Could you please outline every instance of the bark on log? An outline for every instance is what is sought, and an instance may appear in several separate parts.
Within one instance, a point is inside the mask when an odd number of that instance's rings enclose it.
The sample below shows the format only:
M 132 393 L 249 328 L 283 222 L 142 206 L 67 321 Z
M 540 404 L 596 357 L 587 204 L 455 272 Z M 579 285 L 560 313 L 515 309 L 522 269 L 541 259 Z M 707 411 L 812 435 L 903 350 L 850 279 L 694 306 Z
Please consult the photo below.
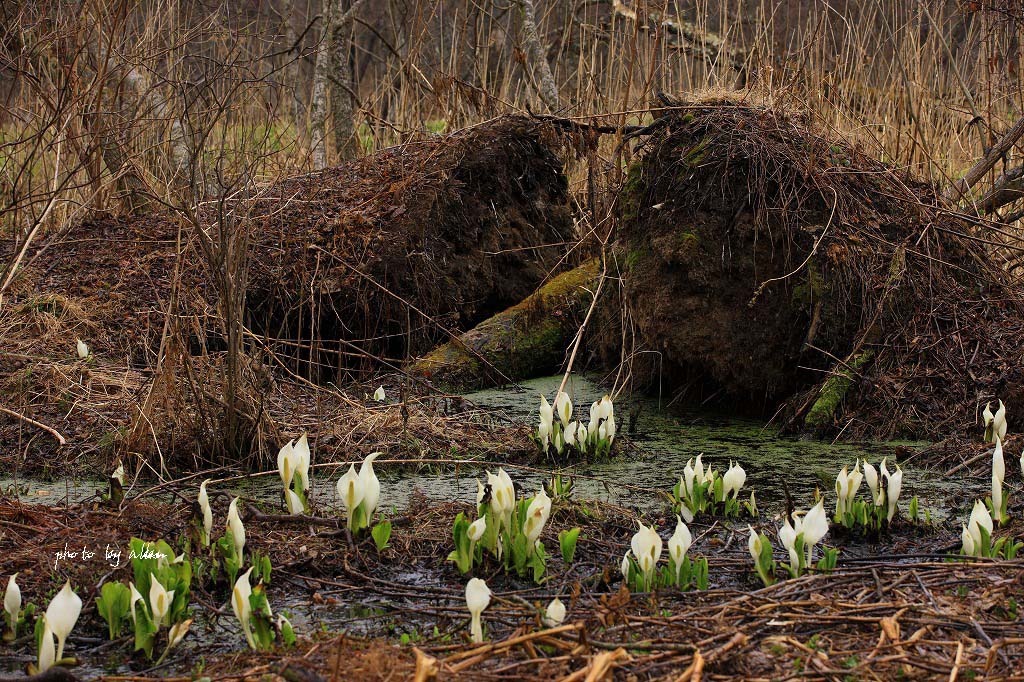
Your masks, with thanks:
M 487 387 L 551 373 L 558 369 L 596 290 L 601 270 L 599 261 L 592 260 L 551 280 L 521 302 L 484 321 L 469 331 L 435 349 L 412 365 L 412 372 L 450 390 L 463 390 Z
M 977 203 L 979 212 L 983 214 L 989 214 L 1008 204 L 1012 203 L 1024 197 L 1024 164 L 1006 171 L 997 178 L 992 187 Z

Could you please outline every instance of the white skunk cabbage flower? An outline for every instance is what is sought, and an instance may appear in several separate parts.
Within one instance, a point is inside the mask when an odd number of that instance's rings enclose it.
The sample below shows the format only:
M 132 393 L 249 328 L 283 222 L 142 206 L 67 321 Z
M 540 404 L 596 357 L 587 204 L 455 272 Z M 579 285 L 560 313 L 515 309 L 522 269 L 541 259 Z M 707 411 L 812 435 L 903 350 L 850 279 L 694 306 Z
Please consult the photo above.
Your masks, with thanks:
M 386 399 L 386 395 L 384 387 L 381 384 L 375 391 L 373 395 L 373 400 L 379 402 L 384 402 Z
M 807 553 L 807 566 L 811 563 L 813 548 L 828 532 L 829 527 L 828 522 L 827 515 L 824 509 L 824 500 L 822 499 L 802 518 L 801 531 L 804 537 L 804 542 Z
M 209 546 L 213 523 L 213 516 L 206 487 L 209 480 L 204 480 L 200 486 L 197 501 L 202 515 L 203 535 L 201 539 L 203 546 Z
M 694 468 L 695 480 L 700 483 L 705 482 L 705 473 L 704 468 L 702 462 L 702 453 L 696 457 L 695 462 Z
M 243 558 L 243 552 L 246 539 L 244 526 L 241 520 L 237 509 L 238 497 L 235 497 L 230 504 L 227 517 L 227 531 L 231 535 L 236 555 L 241 565 Z
M 18 573 L 16 572 L 9 577 L 5 591 L 3 605 L 8 618 L 10 627 L 14 633 L 17 623 L 22 604 L 22 597 L 20 588 L 16 581 Z
M 837 497 L 836 504 L 836 515 L 840 517 L 845 513 L 849 487 L 849 474 L 847 466 L 844 466 L 836 478 L 835 489 Z
M 748 550 L 754 562 L 755 566 L 759 565 L 761 552 L 763 547 L 763 538 L 748 524 L 749 535 L 748 538 Z
M 131 597 L 130 598 L 130 605 L 129 612 L 132 619 L 133 623 L 136 621 L 135 606 L 137 602 L 142 601 L 145 609 L 145 602 L 141 594 L 133 582 L 129 584 Z
M 849 473 L 845 465 L 837 477 L 835 487 L 837 495 L 836 512 L 837 516 L 841 517 L 846 513 L 851 511 L 854 500 L 864 478 L 859 458 Z
M 568 424 L 564 430 L 564 444 L 582 450 L 585 444 L 581 443 L 577 443 L 576 439 L 577 429 L 577 422 L 573 421 Z
M 163 620 L 167 615 L 171 607 L 174 596 L 174 590 L 167 591 L 154 574 L 151 578 L 151 584 L 149 594 L 149 602 L 152 612 L 154 624 L 158 631 Z
M 553 431 L 553 408 L 542 393 L 540 396 L 541 402 L 539 409 L 539 414 L 538 437 L 541 441 L 543 447 L 546 451 Z
M 352 528 L 352 523 L 355 511 L 363 501 L 364 491 L 359 474 L 356 472 L 354 464 L 350 464 L 349 470 L 338 481 L 336 485 L 337 493 L 346 509 L 350 531 Z
M 563 430 L 559 429 L 559 430 L 555 432 L 552 439 L 552 443 L 555 448 L 557 453 L 560 454 L 563 452 L 565 444 L 565 438 Z
M 976 546 L 973 535 L 970 533 L 966 524 L 962 524 L 962 531 L 961 535 L 962 545 L 962 553 L 967 556 L 976 556 L 980 549 Z
M 550 499 L 542 488 L 533 499 L 527 509 L 526 516 L 523 526 L 523 531 L 527 539 L 530 546 L 536 543 L 550 515 L 552 503 Z
M 605 395 L 600 400 L 593 403 L 590 409 L 590 421 L 588 427 L 588 435 L 591 440 L 607 440 L 609 445 L 613 442 L 616 430 L 613 405 L 609 396 Z
M 540 395 L 541 403 L 539 409 L 539 416 L 541 425 L 547 425 L 549 432 L 553 424 L 554 413 L 554 409 L 543 394 Z
M 303 433 L 295 444 L 293 449 L 294 459 L 294 475 L 303 491 L 308 491 L 310 487 L 309 472 L 311 460 L 311 454 L 306 433 Z
M 730 463 L 730 467 L 723 476 L 723 496 L 727 497 L 731 491 L 735 500 L 738 496 L 739 492 L 746 480 L 746 474 L 744 469 L 736 463 Z
M 1007 430 L 1005 405 L 1000 399 L 998 402 L 998 408 L 995 414 L 991 413 L 990 403 L 986 403 L 986 405 L 983 415 L 985 430 L 985 440 L 991 443 L 995 443 L 996 439 L 1004 441 Z
M 233 610 L 241 626 L 247 642 L 251 649 L 255 650 L 257 646 L 251 628 L 251 609 L 250 598 L 251 594 L 250 575 L 253 569 L 251 566 L 246 572 L 237 579 L 233 588 L 231 601 Z
M 40 674 L 44 673 L 54 666 L 57 659 L 54 644 L 54 634 L 44 614 L 42 636 L 39 644 L 37 669 Z
M 872 499 L 872 503 L 878 506 L 880 503 L 879 499 L 880 495 L 879 480 L 878 473 L 874 466 L 865 460 L 863 464 L 864 477 L 867 483 Z M 885 460 L 883 458 L 883 469 Z
M 469 525 L 467 532 L 469 539 L 474 543 L 480 540 L 486 531 L 486 517 L 481 517 Z
M 795 519 L 796 526 L 790 524 L 789 518 L 786 518 L 783 525 L 779 529 L 779 538 L 789 555 L 790 566 L 794 572 L 798 570 L 800 559 L 796 546 L 796 540 L 799 533 L 799 527 L 802 525 L 799 519 Z
M 598 437 L 602 440 L 608 440 L 610 445 L 614 440 L 616 429 L 615 421 L 613 416 L 609 416 L 608 418 L 602 421 L 598 429 Z
M 551 601 L 547 607 L 543 619 L 544 626 L 551 628 L 556 627 L 562 624 L 566 617 L 566 607 L 557 596 Z
M 628 582 L 629 580 L 631 564 L 630 559 L 631 550 L 627 550 L 624 555 L 620 565 L 620 571 L 622 575 L 624 580 Z
M 305 510 L 300 498 L 292 489 L 289 488 L 284 490 L 286 504 L 289 515 L 301 515 Z
M 588 439 L 589 433 L 586 425 L 581 422 L 577 422 L 577 431 L 576 435 L 577 447 L 582 450 L 586 448 L 586 444 Z
M 993 510 L 995 514 L 995 519 L 1001 523 L 1007 520 L 1002 513 L 1003 503 L 1003 485 L 1005 474 L 1005 463 L 1001 439 L 997 437 L 992 460 L 992 469 L 991 486 Z
M 193 621 L 193 619 L 187 619 L 172 626 L 169 631 L 167 650 L 171 649 L 183 640 L 187 633 L 189 628 Z
M 483 642 L 481 615 L 490 603 L 491 591 L 483 580 L 479 578 L 473 578 L 468 581 L 465 594 L 467 607 L 471 615 L 471 636 L 474 643 L 479 644 Z
M 542 450 L 546 453 L 548 446 L 551 441 L 551 426 L 542 420 L 538 426 L 537 437 L 540 442 Z
M 595 401 L 591 406 L 589 412 L 590 417 L 588 427 L 588 432 L 591 437 L 595 435 L 600 424 L 602 408 L 601 409 L 600 401 Z
M 503 468 L 499 468 L 497 476 L 487 471 L 488 483 L 491 487 L 491 507 L 503 526 L 508 524 L 515 506 L 515 495 L 514 484 Z
M 80 339 L 76 339 L 76 347 L 77 355 L 79 359 L 85 359 L 89 356 L 90 352 L 89 346 L 85 342 Z
M 656 531 L 651 527 L 646 526 L 638 520 L 639 531 L 631 538 L 631 550 L 636 559 L 641 570 L 648 580 L 653 574 L 657 563 L 660 559 L 662 552 L 662 540 Z
M 572 416 L 573 410 L 572 402 L 567 393 L 559 391 L 555 398 L 554 409 L 563 426 L 568 426 Z
M 295 463 L 294 442 L 291 440 L 279 449 L 277 461 L 279 475 L 286 490 L 290 487 L 295 470 Z
M 668 542 L 668 549 L 671 560 L 676 572 L 676 580 L 678 582 L 683 560 L 692 544 L 692 535 L 688 528 L 681 518 L 677 515 L 677 525 L 675 530 Z
M 122 463 L 119 461 L 116 468 L 109 477 L 115 479 L 123 486 L 125 477 L 125 471 Z
M 684 473 L 681 480 L 683 484 L 681 488 L 687 498 L 692 499 L 694 495 L 694 485 L 697 479 L 695 470 L 693 466 L 693 460 L 689 459 L 684 469 Z
M 980 530 L 983 527 L 991 537 L 994 527 L 993 520 L 985 504 L 977 499 L 970 515 L 967 527 L 972 538 L 977 552 L 980 553 L 983 548 L 983 539 Z
M 897 464 L 896 471 L 887 476 L 887 486 L 886 497 L 888 505 L 887 514 L 887 520 L 891 522 L 896 512 L 898 499 L 901 492 L 903 473 L 901 468 Z
M 51 600 L 46 612 L 46 623 L 57 639 L 56 660 L 62 659 L 66 640 L 77 621 L 82 609 L 82 602 L 72 589 L 68 580 L 65 585 L 57 595 Z
M 363 495 L 362 504 L 364 509 L 366 522 L 369 524 L 378 506 L 380 495 L 380 482 L 374 471 L 373 464 L 374 460 L 382 454 L 381 452 L 372 452 L 362 462 L 359 472 L 360 485 L 363 491 Z

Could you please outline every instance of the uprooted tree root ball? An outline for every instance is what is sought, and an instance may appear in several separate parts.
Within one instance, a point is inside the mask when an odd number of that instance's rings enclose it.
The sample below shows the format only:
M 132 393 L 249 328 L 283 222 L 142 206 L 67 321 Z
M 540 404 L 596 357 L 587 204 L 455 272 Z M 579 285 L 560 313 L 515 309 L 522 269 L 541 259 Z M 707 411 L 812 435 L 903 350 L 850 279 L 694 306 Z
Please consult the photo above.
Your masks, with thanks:
M 212 230 L 223 214 L 238 213 L 237 226 L 248 231 L 248 281 L 238 397 L 254 448 L 265 440 L 277 441 L 294 414 L 310 414 L 309 403 L 342 409 L 353 408 L 347 420 L 356 422 L 360 399 L 332 388 L 324 392 L 308 382 L 341 385 L 366 371 L 390 367 L 523 298 L 558 267 L 561 244 L 572 236 L 568 189 L 559 154 L 569 141 L 548 125 L 522 117 L 505 117 L 465 130 L 408 143 L 347 164 L 265 186 L 245 197 L 200 205 L 201 229 Z M 217 416 L 224 408 L 226 361 L 224 306 L 191 224 L 173 211 L 91 220 L 33 248 L 0 317 L 0 342 L 13 362 L 0 365 L 0 384 L 11 398 L 8 405 L 111 461 L 126 452 L 160 455 L 165 463 L 224 460 L 213 452 L 222 438 Z M 0 441 L 17 453 L 50 447 L 49 437 L 24 421 L 0 421 Z M 22 457 L 30 469 L 57 468 L 47 457 Z M 75 338 L 85 339 L 92 354 L 83 362 L 75 357 Z M 398 399 L 424 388 L 411 385 L 394 393 Z M 241 458 L 256 464 L 260 456 L 243 452 Z M 4 240 L 0 253 L 14 247 Z
M 1020 297 L 990 260 L 975 230 L 934 188 L 874 159 L 862 149 L 818 128 L 805 116 L 770 108 L 722 101 L 683 104 L 663 112 L 618 196 L 619 232 L 613 260 L 624 286 L 621 299 L 611 298 L 603 314 L 605 325 L 625 323 L 634 378 L 641 384 L 660 379 L 703 400 L 726 399 L 750 410 L 771 414 L 781 401 L 787 406 L 782 419 L 793 431 L 842 432 L 847 436 L 936 438 L 976 424 L 975 404 L 997 395 L 1007 400 L 1024 400 L 1024 319 Z M 608 364 L 619 361 L 621 333 L 605 333 L 597 341 Z

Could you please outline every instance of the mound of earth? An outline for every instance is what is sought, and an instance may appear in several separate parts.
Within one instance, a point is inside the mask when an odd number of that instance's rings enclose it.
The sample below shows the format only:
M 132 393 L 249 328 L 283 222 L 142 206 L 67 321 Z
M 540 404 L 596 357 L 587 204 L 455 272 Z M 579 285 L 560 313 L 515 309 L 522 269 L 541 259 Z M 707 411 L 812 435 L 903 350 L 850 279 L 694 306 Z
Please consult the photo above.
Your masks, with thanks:
M 506 117 L 489 124 L 393 148 L 341 166 L 275 183 L 248 200 L 230 205 L 249 231 L 247 324 L 277 355 L 303 358 L 297 369 L 329 381 L 350 370 L 379 369 L 379 361 L 400 359 L 410 352 L 425 351 L 441 340 L 525 298 L 555 268 L 572 228 L 566 181 L 557 151 L 562 140 L 542 124 L 520 117 Z M 89 311 L 94 350 L 127 356 L 140 365 L 152 364 L 164 326 L 166 312 L 172 304 L 193 341 L 217 348 L 217 293 L 192 233 L 174 213 L 153 213 L 140 216 L 91 220 L 72 229 L 66 238 L 28 256 L 31 265 L 17 291 L 24 302 L 58 295 Z M 211 204 L 200 213 L 204 227 L 215 224 L 220 207 Z M 172 299 L 172 283 L 179 278 L 182 285 Z
M 333 413 L 349 445 L 354 423 L 372 423 L 357 396 L 344 396 L 334 387 L 318 389 L 306 379 L 348 387 L 352 378 L 402 362 L 408 352 L 421 352 L 528 296 L 557 266 L 572 228 L 566 179 L 558 153 L 564 140 L 545 124 L 521 117 L 507 117 L 471 129 L 406 144 L 339 167 L 269 185 L 223 205 L 205 204 L 199 213 L 203 229 L 214 230 L 219 210 L 235 214 L 237 229 L 248 227 L 245 357 L 239 394 L 256 443 L 266 452 L 309 427 L 302 415 Z M 150 453 L 156 467 L 176 461 L 222 463 L 215 447 L 223 441 L 218 420 L 226 397 L 223 307 L 193 225 L 171 211 L 126 217 L 94 219 L 36 240 L 0 310 L 0 395 L 0 447 L 17 468 L 53 473 L 85 454 L 109 463 L 126 454 Z M 442 431 L 428 420 L 424 424 L 411 396 L 397 433 L 415 430 L 426 442 Z M 92 354 L 84 361 L 76 356 L 76 338 L 85 340 Z M 54 445 L 66 441 L 61 457 L 52 457 Z M 445 448 L 457 439 L 449 429 L 444 435 Z M 0 240 L 0 257 L 15 245 Z
M 602 311 L 600 351 L 608 365 L 629 357 L 634 382 L 670 386 L 701 402 L 720 401 L 734 409 L 773 415 L 780 407 L 789 428 L 885 438 L 901 435 L 930 438 L 973 427 L 980 404 L 997 396 L 1014 405 L 1024 400 L 1021 298 L 992 267 L 977 228 L 961 220 L 934 188 L 880 162 L 850 143 L 820 131 L 802 116 L 761 107 L 722 102 L 683 104 L 663 113 L 618 197 L 618 230 L 613 259 L 623 283 L 622 297 L 609 297 Z

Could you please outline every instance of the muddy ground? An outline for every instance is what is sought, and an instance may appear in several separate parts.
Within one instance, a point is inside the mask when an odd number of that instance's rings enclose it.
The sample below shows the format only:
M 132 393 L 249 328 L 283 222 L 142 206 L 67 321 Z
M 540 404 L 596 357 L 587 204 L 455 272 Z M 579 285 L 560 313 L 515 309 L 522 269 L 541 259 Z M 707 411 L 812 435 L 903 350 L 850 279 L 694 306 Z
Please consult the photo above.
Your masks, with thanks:
M 1014 679 L 1024 665 L 1024 629 L 1017 612 L 1024 581 L 1020 562 L 951 562 L 942 554 L 959 546 L 955 525 L 917 526 L 903 520 L 877 540 L 833 531 L 825 541 L 843 546 L 837 571 L 763 586 L 752 571 L 746 545 L 746 521 L 707 518 L 691 524 L 695 540 L 689 555 L 709 558 L 709 590 L 632 595 L 622 589 L 618 565 L 636 525 L 633 511 L 582 500 L 558 500 L 542 538 L 549 550 L 548 579 L 540 586 L 509 576 L 491 563 L 476 571 L 496 593 L 484 617 L 488 640 L 482 647 L 470 644 L 463 595 L 465 580 L 449 561 L 451 521 L 463 505 L 427 505 L 416 499 L 390 516 L 394 525 L 391 546 L 380 553 L 368 537 L 354 544 L 329 524 L 335 518 L 330 507 L 320 508 L 321 522 L 282 521 L 272 508 L 246 510 L 247 548 L 269 554 L 275 567 L 268 593 L 272 607 L 289 611 L 304 626 L 297 646 L 255 655 L 233 653 L 244 645 L 227 602 L 225 582 L 198 578 L 193 584 L 193 630 L 186 642 L 157 669 L 141 658 L 123 662 L 131 640 L 110 644 L 90 598 L 102 581 L 130 579 L 130 570 L 101 561 L 54 561 L 55 553 L 67 546 L 125 544 L 132 535 L 173 538 L 187 534 L 189 508 L 186 495 L 166 503 L 153 495 L 127 501 L 118 510 L 95 501 L 62 509 L 5 500 L 0 508 L 0 529 L 10 550 L 0 557 L 0 575 L 17 570 L 25 599 L 39 604 L 69 577 L 86 605 L 67 650 L 79 660 L 81 680 L 107 674 L 142 680 L 205 674 L 217 679 L 258 677 L 273 672 L 286 679 L 411 680 L 425 657 L 433 658 L 441 679 L 619 679 L 948 679 L 951 674 L 964 678 Z M 583 528 L 575 559 L 568 567 L 557 553 L 557 532 L 575 526 Z M 556 595 L 569 606 L 565 625 L 550 630 L 540 624 L 539 611 Z M 33 646 L 24 641 L 0 648 L 10 668 L 25 663 Z M 676 522 L 668 513 L 646 518 L 667 538 Z M 216 518 L 223 518 L 229 496 L 211 489 Z M 754 525 L 773 536 L 775 523 L 754 520 Z M 193 492 L 178 485 L 173 494 Z

